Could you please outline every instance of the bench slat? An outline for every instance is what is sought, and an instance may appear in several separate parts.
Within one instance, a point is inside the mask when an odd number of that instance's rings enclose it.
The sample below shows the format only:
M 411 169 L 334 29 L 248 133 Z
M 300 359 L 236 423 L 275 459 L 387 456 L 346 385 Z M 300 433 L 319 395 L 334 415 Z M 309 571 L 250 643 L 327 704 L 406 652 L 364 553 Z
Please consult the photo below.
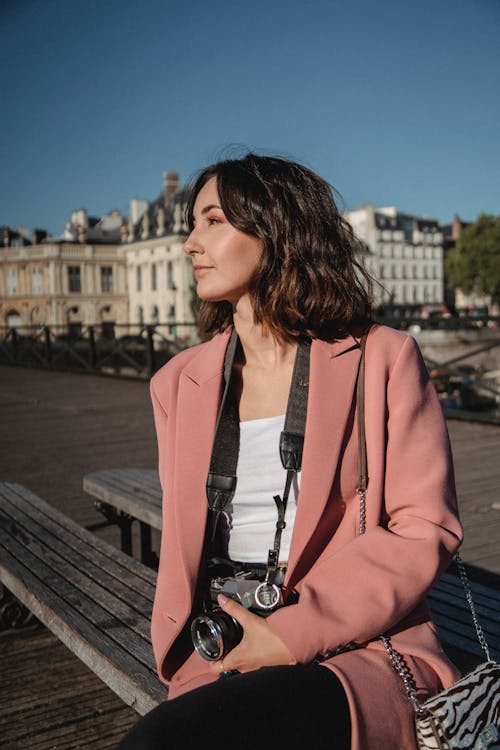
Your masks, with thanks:
M 474 601 L 492 609 L 493 611 L 500 612 L 500 591 L 490 586 L 483 585 L 474 580 L 469 580 L 470 586 L 473 593 Z M 466 602 L 464 589 L 460 579 L 455 573 L 446 571 L 442 576 L 438 582 L 434 587 L 435 590 L 441 590 L 458 597 L 460 594 L 462 598 Z
M 455 579 L 455 583 L 451 583 L 447 580 L 440 580 L 430 591 L 428 596 L 448 602 L 452 602 L 455 607 L 468 613 L 470 620 L 471 616 L 469 605 L 468 605 L 463 587 L 459 580 Z M 500 619 L 500 601 L 494 597 L 491 589 L 489 597 L 487 597 L 477 591 L 475 582 L 470 582 L 474 602 L 477 612 L 483 617 L 495 620 Z
M 22 501 L 22 507 L 30 514 L 30 508 L 38 510 L 43 517 L 52 521 L 62 534 L 70 533 L 74 539 L 82 541 L 90 559 L 100 561 L 101 566 L 106 568 L 109 573 L 116 569 L 120 571 L 119 575 L 125 575 L 127 571 L 131 573 L 131 581 L 138 582 L 139 590 L 153 597 L 156 580 L 156 573 L 149 568 L 112 546 L 104 542 L 96 535 L 92 534 L 68 517 L 19 484 L 11 483 L 1 483 L 0 488 L 0 497 L 5 496 L 12 499 L 16 502 Z
M 158 530 L 162 529 L 161 496 L 161 489 L 157 472 L 150 470 L 119 469 L 117 470 L 105 470 L 89 474 L 84 477 L 83 484 L 84 491 L 104 502 L 116 507 L 120 510 Z
M 141 591 L 135 590 L 136 580 L 127 568 L 120 566 L 114 561 L 109 561 L 99 548 L 100 545 L 94 545 L 95 538 L 84 541 L 74 536 L 70 527 L 56 523 L 40 512 L 39 508 L 24 503 L 22 508 L 18 508 L 19 497 L 13 493 L 3 492 L 3 511 L 16 521 L 23 529 L 59 555 L 78 571 L 82 571 L 120 598 L 129 605 L 133 605 L 138 611 L 150 610 L 154 592 L 154 585 L 144 586 L 141 581 Z

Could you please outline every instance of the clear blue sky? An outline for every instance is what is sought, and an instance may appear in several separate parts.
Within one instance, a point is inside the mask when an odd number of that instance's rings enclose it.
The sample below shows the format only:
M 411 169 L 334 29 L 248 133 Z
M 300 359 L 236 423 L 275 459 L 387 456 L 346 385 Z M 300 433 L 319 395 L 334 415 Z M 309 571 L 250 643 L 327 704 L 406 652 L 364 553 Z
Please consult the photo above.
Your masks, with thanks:
M 500 213 L 500 0 L 325 0 L 204 0 L 0 0 L 0 224 L 38 226 L 60 235 L 73 209 L 84 207 L 96 216 L 117 207 L 127 214 L 131 197 L 155 198 L 162 188 L 164 170 L 178 170 L 183 180 L 237 144 L 298 159 L 319 172 L 339 190 L 348 209 L 364 203 L 397 205 L 400 209 L 450 222 L 455 212 L 470 221 L 481 212 Z

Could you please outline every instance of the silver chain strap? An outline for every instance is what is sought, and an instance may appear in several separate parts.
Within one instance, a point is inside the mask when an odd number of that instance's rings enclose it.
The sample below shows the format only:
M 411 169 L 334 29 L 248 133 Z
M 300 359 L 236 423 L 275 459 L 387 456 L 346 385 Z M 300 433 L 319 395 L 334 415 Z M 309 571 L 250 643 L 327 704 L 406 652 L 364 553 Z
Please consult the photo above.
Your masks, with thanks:
M 388 636 L 383 634 L 379 636 L 386 650 L 394 670 L 400 677 L 404 685 L 407 697 L 413 703 L 416 713 L 421 714 L 425 712 L 418 698 L 415 681 L 411 672 L 402 655 L 394 649 Z M 457 550 L 454 558 L 458 568 L 460 578 L 471 613 L 477 636 L 482 649 L 486 656 L 488 662 L 491 661 L 489 648 L 479 621 L 473 600 L 469 581 L 463 561 Z M 363 535 L 366 530 L 366 488 L 358 487 L 355 492 L 359 495 L 360 519 L 359 534 Z
M 485 654 L 487 661 L 491 661 L 490 652 L 481 626 L 478 618 L 473 600 L 469 581 L 464 564 L 459 552 L 455 552 L 455 559 L 459 572 L 460 577 L 471 613 L 477 636 L 482 649 Z
M 366 527 L 366 489 L 361 487 L 357 487 L 355 492 L 359 495 L 360 513 L 360 517 L 359 534 L 362 535 L 365 533 Z
M 401 654 L 394 649 L 388 636 L 381 635 L 380 639 L 383 643 L 390 659 L 394 670 L 400 677 L 404 684 L 407 696 L 414 706 L 415 712 L 421 714 L 425 712 L 418 698 L 415 681 L 410 669 Z

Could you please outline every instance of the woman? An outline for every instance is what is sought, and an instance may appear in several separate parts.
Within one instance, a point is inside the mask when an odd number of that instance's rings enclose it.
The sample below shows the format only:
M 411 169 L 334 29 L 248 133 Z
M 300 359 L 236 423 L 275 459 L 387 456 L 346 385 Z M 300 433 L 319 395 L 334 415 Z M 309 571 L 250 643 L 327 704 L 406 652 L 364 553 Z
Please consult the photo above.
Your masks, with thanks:
M 224 741 L 238 742 L 239 747 L 344 748 L 379 750 L 414 748 L 411 704 L 378 636 L 385 632 L 411 672 L 421 699 L 452 683 L 458 675 L 441 648 L 424 598 L 461 541 L 448 439 L 437 398 L 413 338 L 379 325 L 371 326 L 366 342 L 364 418 L 369 476 L 364 534 L 360 534 L 359 462 L 355 388 L 360 360 L 360 341 L 370 313 L 365 276 L 355 261 L 356 242 L 336 207 L 328 184 L 309 170 L 293 162 L 250 154 L 242 159 L 222 162 L 206 169 L 195 183 L 188 211 L 191 231 L 184 248 L 192 260 L 201 306 L 201 328 L 212 340 L 180 353 L 152 378 L 151 389 L 159 447 L 159 468 L 164 497 L 164 526 L 151 636 L 161 679 L 169 685 L 169 700 L 142 719 L 122 744 L 122 749 L 188 747 L 199 741 L 216 748 Z M 276 540 L 277 510 L 272 498 L 283 494 L 284 470 L 279 462 L 278 443 L 287 407 L 295 358 L 303 340 L 311 340 L 305 436 L 301 469 L 292 483 L 279 548 L 283 603 L 264 617 L 228 598 L 219 596 L 218 605 L 243 627 L 243 639 L 220 660 L 207 662 L 193 647 L 189 626 L 200 613 L 209 575 L 207 567 L 213 537 L 224 557 L 269 573 L 268 551 Z M 222 392 L 237 406 L 240 445 L 235 495 L 222 515 L 207 511 L 206 485 Z M 231 331 L 236 330 L 238 344 L 226 387 L 223 372 Z M 217 531 L 205 537 L 207 519 Z

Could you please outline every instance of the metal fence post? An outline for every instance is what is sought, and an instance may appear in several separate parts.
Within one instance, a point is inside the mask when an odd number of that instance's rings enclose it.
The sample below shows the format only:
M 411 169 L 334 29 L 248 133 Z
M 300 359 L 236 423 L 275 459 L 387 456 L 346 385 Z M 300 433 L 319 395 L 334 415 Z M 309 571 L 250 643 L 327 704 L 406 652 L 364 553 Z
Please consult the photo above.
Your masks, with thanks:
M 154 343 L 153 338 L 154 326 L 148 325 L 146 329 L 147 331 L 146 351 L 147 363 L 147 369 L 149 377 L 152 377 L 155 371 L 155 362 Z
M 88 334 L 89 356 L 89 365 L 92 370 L 95 369 L 96 356 L 95 339 L 94 326 L 88 326 Z
M 12 346 L 12 351 L 14 362 L 17 362 L 18 352 L 18 336 L 16 331 L 15 328 L 11 328 Z
M 46 362 L 49 367 L 51 363 L 52 353 L 50 334 L 50 330 L 48 326 L 44 326 L 44 336 L 45 356 Z

